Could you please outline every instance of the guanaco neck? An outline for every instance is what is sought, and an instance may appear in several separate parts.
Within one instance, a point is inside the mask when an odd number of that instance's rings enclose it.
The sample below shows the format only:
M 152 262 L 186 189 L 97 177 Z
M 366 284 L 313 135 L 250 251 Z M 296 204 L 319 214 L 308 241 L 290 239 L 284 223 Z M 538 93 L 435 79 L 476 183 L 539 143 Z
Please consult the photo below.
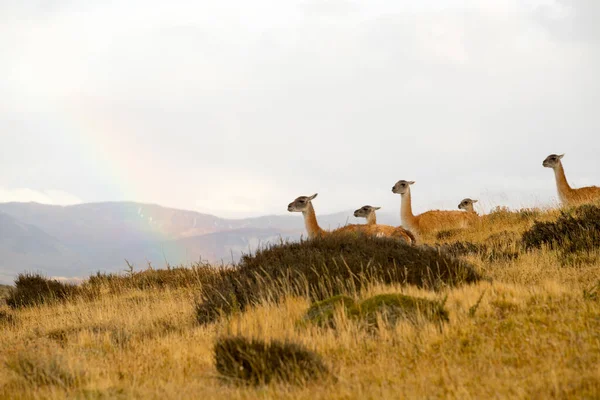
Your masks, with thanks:
M 375 225 L 377 224 L 376 219 L 376 214 L 373 210 L 367 217 L 367 225 Z
M 557 187 L 558 194 L 561 201 L 566 201 L 568 197 L 572 191 L 572 189 L 568 183 L 565 174 L 564 169 L 560 161 L 554 169 L 555 176 Z
M 324 230 L 320 228 L 317 221 L 315 211 L 312 203 L 309 203 L 307 209 L 302 212 L 304 218 L 306 230 L 310 239 L 320 236 L 324 235 Z
M 405 228 L 414 227 L 416 220 L 415 216 L 413 215 L 411 201 L 411 195 L 410 188 L 408 188 L 407 192 L 401 195 L 401 220 L 402 224 Z

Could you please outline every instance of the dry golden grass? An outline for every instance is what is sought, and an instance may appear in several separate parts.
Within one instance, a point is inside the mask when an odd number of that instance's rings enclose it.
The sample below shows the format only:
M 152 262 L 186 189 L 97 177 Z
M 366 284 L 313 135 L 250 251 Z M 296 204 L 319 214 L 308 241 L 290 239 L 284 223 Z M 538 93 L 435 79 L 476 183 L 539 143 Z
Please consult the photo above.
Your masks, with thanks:
M 0 283 L 0 305 L 4 304 L 5 300 L 4 299 L 8 296 L 11 289 L 11 287 L 7 285 L 1 285 Z
M 369 332 L 338 315 L 340 322 L 335 330 L 297 324 L 309 306 L 308 299 L 290 296 L 281 304 L 265 304 L 204 327 L 197 325 L 193 303 L 199 293 L 193 288 L 165 289 L 131 289 L 121 293 L 107 293 L 92 301 L 81 299 L 65 303 L 18 310 L 0 309 L 0 398 L 192 398 L 213 399 L 298 398 L 302 399 L 341 398 L 600 398 L 600 296 L 583 295 L 599 282 L 600 265 L 597 251 L 577 264 L 565 265 L 553 251 L 543 249 L 525 253 L 518 246 L 509 243 L 520 256 L 515 259 L 485 260 L 475 254 L 466 257 L 492 280 L 436 293 L 413 287 L 372 286 L 363 291 L 360 297 L 397 292 L 433 299 L 446 298 L 450 321 L 441 331 L 435 324 L 401 323 L 392 328 Z M 213 358 L 213 347 L 216 336 L 230 334 L 265 339 L 292 340 L 320 353 L 337 378 L 309 384 L 303 387 L 274 383 L 264 387 L 247 387 L 224 383 L 217 375 Z M 486 242 L 495 232 L 509 238 L 511 232 L 521 233 L 532 224 L 534 218 L 507 213 L 485 218 L 479 226 L 453 235 L 450 241 Z M 557 211 L 547 211 L 536 217 L 543 220 L 556 219 Z M 436 239 L 432 237 L 423 239 L 432 244 Z

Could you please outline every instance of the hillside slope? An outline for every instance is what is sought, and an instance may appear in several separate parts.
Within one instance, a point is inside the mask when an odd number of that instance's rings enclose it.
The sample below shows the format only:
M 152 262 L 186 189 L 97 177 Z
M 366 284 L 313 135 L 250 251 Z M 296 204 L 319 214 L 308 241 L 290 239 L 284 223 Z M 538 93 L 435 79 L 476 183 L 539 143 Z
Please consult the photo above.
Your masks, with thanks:
M 17 273 L 25 270 L 34 271 L 43 271 L 51 270 L 55 276 L 73 276 L 77 274 L 82 264 L 78 255 L 59 240 L 36 227 L 22 222 L 10 216 L 0 212 L 0 282 L 9 283 Z

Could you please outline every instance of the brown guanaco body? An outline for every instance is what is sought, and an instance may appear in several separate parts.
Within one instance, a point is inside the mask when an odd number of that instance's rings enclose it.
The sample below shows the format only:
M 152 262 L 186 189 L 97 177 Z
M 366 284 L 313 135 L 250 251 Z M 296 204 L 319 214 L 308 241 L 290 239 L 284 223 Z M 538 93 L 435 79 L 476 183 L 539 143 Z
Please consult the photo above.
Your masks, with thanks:
M 377 224 L 376 215 L 376 211 L 381 208 L 368 205 L 366 205 L 354 211 L 354 216 L 359 217 L 366 218 L 368 223 L 364 226 L 371 227 L 377 236 L 382 236 L 395 238 L 403 240 L 411 244 L 416 244 L 416 239 L 412 233 L 402 227 L 395 227 L 388 225 L 383 225 Z

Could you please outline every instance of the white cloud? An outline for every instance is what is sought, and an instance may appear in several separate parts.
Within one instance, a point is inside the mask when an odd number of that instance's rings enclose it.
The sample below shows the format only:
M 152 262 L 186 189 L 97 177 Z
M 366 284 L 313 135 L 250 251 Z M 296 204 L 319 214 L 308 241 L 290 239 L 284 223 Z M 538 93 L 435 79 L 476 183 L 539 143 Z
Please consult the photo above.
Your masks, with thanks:
M 600 183 L 596 152 L 600 120 L 595 101 L 600 87 L 598 76 L 597 1 L 587 0 L 434 0 L 353 2 L 344 0 L 279 2 L 272 0 L 207 2 L 140 0 L 76 3 L 58 0 L 52 9 L 38 7 L 27 1 L 0 3 L 0 93 L 0 135 L 4 135 L 0 152 L 0 182 L 7 187 L 60 187 L 90 200 L 133 200 L 229 215 L 285 212 L 285 205 L 297 196 L 319 192 L 319 212 L 356 208 L 365 202 L 396 209 L 398 201 L 389 191 L 396 179 L 418 180 L 422 210 L 444 201 L 452 207 L 468 193 L 508 193 L 523 199 L 554 196 L 552 180 L 539 164 L 551 152 L 568 152 L 569 175 L 576 182 Z M 22 192 L 10 198 L 64 202 L 74 201 L 46 192 Z M 518 177 L 524 181 L 495 179 L 499 176 Z
M 24 188 L 19 188 L 9 189 L 0 187 L 0 203 L 9 202 L 33 202 L 52 205 L 73 205 L 82 203 L 81 199 L 69 193 L 58 190 L 47 190 L 41 191 Z

